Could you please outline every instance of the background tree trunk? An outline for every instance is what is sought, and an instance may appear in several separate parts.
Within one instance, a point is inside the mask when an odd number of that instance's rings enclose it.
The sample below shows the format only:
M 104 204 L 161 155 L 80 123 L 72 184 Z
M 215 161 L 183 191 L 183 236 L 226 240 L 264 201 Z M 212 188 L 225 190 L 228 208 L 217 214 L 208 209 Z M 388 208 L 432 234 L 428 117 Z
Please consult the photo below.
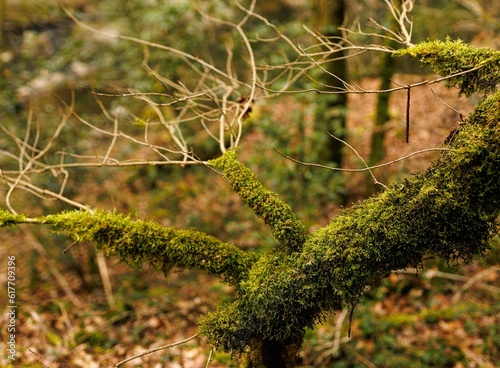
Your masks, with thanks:
M 390 119 L 389 105 L 391 93 L 382 93 L 378 94 L 374 127 L 371 139 L 370 155 L 368 161 L 369 166 L 375 165 L 381 162 L 385 156 L 385 125 Z M 379 90 L 388 90 L 391 86 L 391 79 L 394 73 L 396 60 L 390 53 L 384 53 L 380 59 L 380 71 L 379 78 L 381 79 Z M 367 188 L 366 197 L 371 196 L 380 189 L 373 183 L 372 178 L 367 176 Z M 391 17 L 389 22 L 389 28 L 395 31 L 397 30 L 397 24 L 395 18 Z M 386 47 L 397 48 L 398 43 L 390 38 L 385 44 Z M 399 7 L 401 3 L 399 0 L 395 0 L 395 4 Z
M 382 93 L 377 96 L 376 112 L 373 131 L 371 139 L 370 155 L 368 161 L 368 166 L 373 166 L 381 162 L 385 156 L 385 125 L 390 119 L 389 105 L 391 93 Z M 381 57 L 380 64 L 380 90 L 385 90 L 391 88 L 391 78 L 394 73 L 395 60 L 391 54 L 385 54 Z M 366 197 L 370 196 L 378 191 L 379 189 L 373 181 L 371 176 L 367 176 L 367 188 Z M 390 46 L 395 46 L 395 42 L 390 42 Z
M 315 116 L 316 131 L 320 132 L 324 132 L 328 131 L 344 141 L 347 135 L 346 123 L 347 101 L 347 94 L 324 94 L 316 97 Z M 342 36 L 339 26 L 343 25 L 346 8 L 344 0 L 313 0 L 313 8 L 316 21 L 316 30 L 326 37 L 340 37 Z M 323 66 L 326 71 L 316 77 L 323 86 L 319 88 L 328 91 L 333 91 L 337 88 L 343 89 L 345 88 L 341 80 L 347 80 L 348 71 L 344 57 L 346 51 L 340 51 L 335 55 L 341 59 L 324 65 Z M 339 167 L 342 166 L 344 157 L 343 152 L 344 148 L 342 143 L 333 139 L 328 139 L 322 147 L 318 148 L 322 153 L 319 159 L 324 162 L 327 162 Z M 339 195 L 339 201 L 342 205 L 347 199 L 345 195 Z
M 2 47 L 4 39 L 4 26 L 5 20 L 6 4 L 6 0 L 0 0 L 0 48 Z

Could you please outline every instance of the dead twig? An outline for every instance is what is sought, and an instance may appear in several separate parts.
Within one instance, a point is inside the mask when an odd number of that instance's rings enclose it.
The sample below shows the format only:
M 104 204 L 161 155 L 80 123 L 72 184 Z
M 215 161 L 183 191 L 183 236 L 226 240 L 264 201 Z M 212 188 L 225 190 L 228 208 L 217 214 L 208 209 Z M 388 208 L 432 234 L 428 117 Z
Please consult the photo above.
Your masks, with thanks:
M 347 145 L 351 149 L 356 153 L 365 166 L 364 168 L 359 168 L 355 169 L 349 168 L 343 168 L 333 167 L 325 165 L 314 163 L 300 161 L 281 152 L 276 149 L 274 149 L 278 154 L 291 161 L 305 166 L 316 167 L 330 170 L 334 171 L 351 172 L 360 172 L 369 171 L 373 178 L 376 184 L 384 185 L 377 181 L 373 175 L 371 170 L 391 165 L 400 161 L 405 160 L 413 156 L 420 154 L 437 151 L 453 151 L 452 149 L 446 148 L 431 148 L 415 151 L 409 154 L 399 158 L 390 161 L 385 163 L 379 164 L 372 166 L 368 166 L 366 162 L 359 154 L 355 149 L 344 141 L 331 135 L 331 136 Z
M 436 277 L 456 281 L 461 282 L 468 283 L 471 278 L 466 276 L 444 272 L 431 269 L 424 272 L 422 275 L 430 279 Z M 474 285 L 481 289 L 489 292 L 495 294 L 500 294 L 500 288 L 480 282 L 479 280 L 475 280 L 470 286 Z M 418 270 L 414 269 L 407 269 L 403 270 L 398 270 L 393 272 L 399 274 L 403 274 L 418 275 Z
M 118 367 L 130 361 L 146 355 L 148 355 L 158 351 L 176 346 L 181 345 L 190 341 L 194 339 L 199 336 L 199 333 L 196 334 L 188 338 L 181 341 L 166 345 L 155 348 L 136 355 L 121 361 L 116 364 L 115 367 Z
M 493 266 L 478 273 L 472 277 L 456 291 L 452 299 L 452 303 L 454 304 L 458 303 L 459 300 L 463 293 L 480 280 L 486 277 L 492 273 L 500 271 L 500 267 L 495 267 Z

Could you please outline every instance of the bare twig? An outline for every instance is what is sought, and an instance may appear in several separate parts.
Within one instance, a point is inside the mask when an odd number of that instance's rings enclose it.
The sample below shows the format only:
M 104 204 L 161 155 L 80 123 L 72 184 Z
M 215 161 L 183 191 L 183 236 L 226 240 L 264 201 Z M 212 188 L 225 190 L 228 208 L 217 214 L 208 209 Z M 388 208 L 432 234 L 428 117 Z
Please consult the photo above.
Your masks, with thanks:
M 452 149 L 446 148 L 430 148 L 416 151 L 402 157 L 392 160 L 388 162 L 372 166 L 368 166 L 366 162 L 353 147 L 346 142 L 330 134 L 334 138 L 340 141 L 351 149 L 358 157 L 362 161 L 365 166 L 364 168 L 353 169 L 351 168 L 343 168 L 333 167 L 316 163 L 304 162 L 291 157 L 275 149 L 274 150 L 279 154 L 285 158 L 291 161 L 305 166 L 316 167 L 330 170 L 334 171 L 349 172 L 360 172 L 369 171 L 369 172 L 374 180 L 375 184 L 379 184 L 385 186 L 376 179 L 372 172 L 373 169 L 375 169 L 391 165 L 400 161 L 405 160 L 411 157 L 419 154 L 437 151 L 452 151 Z
M 66 308 L 64 304 L 64 303 L 58 301 L 57 304 L 58 305 L 61 312 L 62 317 L 67 330 L 67 334 L 66 335 L 69 341 L 68 342 L 67 346 L 75 346 L 74 329 L 72 325 Z
M 335 327 L 335 332 L 333 345 L 331 349 L 331 353 L 334 357 L 338 355 L 340 345 L 341 337 L 342 326 L 345 319 L 348 316 L 349 310 L 348 308 L 344 308 L 340 314 L 337 320 Z
M 414 4 L 414 0 L 403 0 L 400 9 L 390 0 L 384 0 L 385 3 L 395 22 L 397 29 L 393 30 L 382 25 L 371 17 L 369 20 L 371 26 L 381 32 L 373 33 L 369 33 L 362 30 L 359 21 L 357 26 L 358 30 L 354 31 L 343 27 L 340 29 L 346 34 L 353 34 L 367 36 L 394 41 L 406 47 L 409 47 L 413 45 L 411 41 L 413 26 L 413 22 L 410 20 L 409 15 L 413 9 Z
M 238 80 L 234 80 L 231 76 L 203 60 L 193 55 L 172 47 L 140 39 L 135 37 L 116 34 L 112 34 L 101 31 L 91 27 L 81 21 L 75 16 L 71 12 L 65 5 L 58 1 L 59 5 L 69 18 L 80 27 L 92 33 L 112 39 L 116 39 L 134 42 L 138 44 L 163 50 L 170 52 L 183 58 L 199 64 L 216 75 L 233 82 L 240 83 Z
M 215 348 L 212 348 L 210 351 L 209 355 L 207 359 L 207 364 L 206 362 L 205 368 L 208 368 L 213 358 L 213 353 L 214 355 Z
M 99 271 L 103 285 L 104 290 L 108 304 L 110 310 L 116 310 L 116 302 L 112 290 L 111 282 L 105 256 L 103 250 L 99 251 L 94 244 L 94 248 L 96 253 L 96 258 Z
M 184 344 L 194 339 L 199 336 L 199 333 L 196 334 L 188 338 L 181 341 L 151 349 L 142 353 L 136 355 L 121 361 L 116 364 L 115 367 L 118 367 L 130 361 L 146 355 L 152 354 L 152 353 L 172 347 Z
M 38 362 L 44 367 L 47 368 L 51 368 L 51 367 L 47 365 L 42 361 L 42 360 L 39 359 L 44 359 L 45 358 L 41 355 L 30 349 L 28 349 L 29 352 L 35 355 L 40 358 L 35 360 Z
M 452 74 L 452 75 L 441 77 L 431 80 L 427 80 L 403 86 L 400 86 L 384 90 L 363 89 L 356 87 L 352 89 L 328 91 L 312 88 L 297 90 L 288 90 L 284 88 L 279 90 L 274 89 L 258 84 L 257 86 L 266 92 L 280 94 L 294 94 L 309 93 L 313 92 L 317 94 L 375 94 L 390 93 L 402 90 L 407 90 L 408 88 L 412 88 L 439 83 L 456 77 L 462 75 L 473 72 L 485 67 L 487 64 L 485 63 L 470 69 Z
M 25 228 L 21 230 L 31 246 L 44 258 L 48 265 L 46 268 L 50 274 L 51 274 L 62 289 L 70 301 L 78 308 L 82 307 L 82 303 L 73 291 L 69 283 L 63 275 L 59 271 L 59 267 L 57 263 L 50 257 L 40 241 L 36 238 L 32 231 Z
M 456 304 L 459 300 L 462 294 L 477 282 L 482 279 L 486 277 L 492 273 L 500 271 L 500 268 L 496 267 L 493 266 L 478 273 L 472 277 L 456 291 L 452 299 L 452 303 Z
M 461 112 L 444 101 L 435 93 L 433 89 L 431 89 L 431 91 L 437 100 L 441 103 L 455 112 L 459 115 L 461 121 L 464 122 L 465 120 L 464 116 Z
M 466 276 L 444 272 L 431 269 L 424 272 L 422 275 L 430 279 L 436 277 L 461 282 L 467 283 L 471 278 Z M 476 281 L 472 284 L 483 290 L 496 294 L 500 294 L 500 288 L 480 282 L 476 280 Z M 398 270 L 393 273 L 400 274 L 404 274 L 417 275 L 419 270 L 413 269 L 407 269 L 403 270 Z
M 353 354 L 356 359 L 357 360 L 365 366 L 369 368 L 377 368 L 377 366 L 370 361 L 365 357 L 354 349 L 350 344 L 346 344 L 345 347 Z

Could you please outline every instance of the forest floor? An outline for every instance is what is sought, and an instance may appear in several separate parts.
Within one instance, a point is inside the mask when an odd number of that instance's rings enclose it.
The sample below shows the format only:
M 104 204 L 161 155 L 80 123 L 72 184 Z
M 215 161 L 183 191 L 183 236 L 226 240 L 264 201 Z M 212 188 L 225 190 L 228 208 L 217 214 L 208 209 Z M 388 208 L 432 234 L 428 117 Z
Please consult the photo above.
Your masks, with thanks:
M 127 358 L 146 351 L 182 341 L 196 335 L 198 317 L 231 298 L 231 289 L 212 278 L 197 272 L 173 273 L 165 277 L 148 269 L 134 270 L 111 259 L 106 260 L 110 275 L 113 298 L 107 297 L 96 270 L 93 277 L 79 273 L 77 269 L 93 267 L 90 258 L 96 256 L 91 246 L 76 245 L 68 252 L 76 265 L 89 265 L 77 268 L 49 257 L 35 230 L 23 226 L 18 229 L 9 229 L 0 233 L 0 284 L 6 284 L 7 256 L 16 254 L 16 314 L 15 323 L 16 361 L 10 361 L 3 347 L 8 340 L 9 316 L 4 312 L 0 318 L 2 350 L 0 367 L 110 367 Z M 339 311 L 313 331 L 308 332 L 301 356 L 302 367 L 496 367 L 500 359 L 500 259 L 497 246 L 495 251 L 486 258 L 456 270 L 431 261 L 419 276 L 412 271 L 394 273 L 355 310 L 351 326 L 345 312 Z M 465 98 L 457 99 L 456 92 L 436 84 L 411 90 L 409 143 L 405 143 L 406 90 L 394 93 L 391 102 L 391 120 L 387 126 L 387 162 L 419 150 L 439 147 L 460 119 L 460 115 L 446 104 L 458 110 L 466 117 L 472 106 Z M 211 350 L 200 336 L 185 343 L 172 346 L 132 360 L 122 367 L 152 367 L 191 368 L 206 367 Z M 376 94 L 349 95 L 349 142 L 363 158 L 368 157 Z M 415 171 L 423 171 L 440 152 L 431 152 L 415 156 L 374 171 L 377 180 L 387 183 Z M 366 191 L 366 172 L 348 174 L 347 187 L 351 201 L 361 199 Z M 218 352 L 211 357 L 210 368 L 236 366 L 229 355 Z M 358 157 L 350 150 L 345 166 L 349 168 L 363 167 Z M 396 81 L 404 85 L 421 80 L 423 76 L 397 76 Z M 378 80 L 364 79 L 361 84 L 368 89 L 377 89 Z M 63 250 L 68 245 L 66 240 L 53 236 Z M 6 299 L 2 297 L 2 310 L 6 310 Z M 350 324 L 351 336 L 346 335 Z

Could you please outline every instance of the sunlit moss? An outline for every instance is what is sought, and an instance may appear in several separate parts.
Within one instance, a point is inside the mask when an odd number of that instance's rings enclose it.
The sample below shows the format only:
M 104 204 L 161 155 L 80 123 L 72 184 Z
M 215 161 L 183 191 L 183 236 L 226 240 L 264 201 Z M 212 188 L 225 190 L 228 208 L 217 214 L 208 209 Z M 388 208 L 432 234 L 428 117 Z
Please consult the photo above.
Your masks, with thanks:
M 400 50 L 394 56 L 401 56 L 408 55 L 419 60 L 422 64 L 430 66 L 437 75 L 448 76 L 457 75 L 452 77 L 446 82 L 448 86 L 453 86 L 459 89 L 460 93 L 469 96 L 474 93 L 479 92 L 489 93 L 495 91 L 496 87 L 500 82 L 500 52 L 487 48 L 474 48 L 459 40 L 453 41 L 448 38 L 445 42 L 441 41 L 433 41 L 423 42 L 409 48 Z M 465 73 L 464 72 L 477 68 L 477 70 Z
M 489 96 L 478 106 L 461 127 L 446 151 L 423 173 L 392 186 L 380 195 L 361 202 L 346 210 L 328 225 L 318 230 L 307 239 L 300 253 L 286 256 L 268 255 L 254 264 L 247 280 L 242 282 L 239 300 L 232 305 L 208 316 L 201 321 L 201 329 L 213 344 L 229 350 L 245 351 L 248 346 L 254 346 L 252 341 L 267 340 L 295 341 L 303 335 L 305 328 L 311 327 L 322 318 L 325 311 L 353 306 L 366 291 L 366 287 L 377 282 L 395 269 L 419 266 L 426 257 L 438 257 L 448 262 L 469 261 L 484 254 L 490 248 L 489 241 L 499 229 L 495 226 L 500 210 L 500 92 Z M 230 322 L 230 326 L 220 325 L 221 321 Z
M 0 228 L 3 227 L 10 226 L 21 223 L 25 222 L 26 218 L 26 216 L 22 215 L 17 215 L 10 212 L 4 209 L 0 208 Z

